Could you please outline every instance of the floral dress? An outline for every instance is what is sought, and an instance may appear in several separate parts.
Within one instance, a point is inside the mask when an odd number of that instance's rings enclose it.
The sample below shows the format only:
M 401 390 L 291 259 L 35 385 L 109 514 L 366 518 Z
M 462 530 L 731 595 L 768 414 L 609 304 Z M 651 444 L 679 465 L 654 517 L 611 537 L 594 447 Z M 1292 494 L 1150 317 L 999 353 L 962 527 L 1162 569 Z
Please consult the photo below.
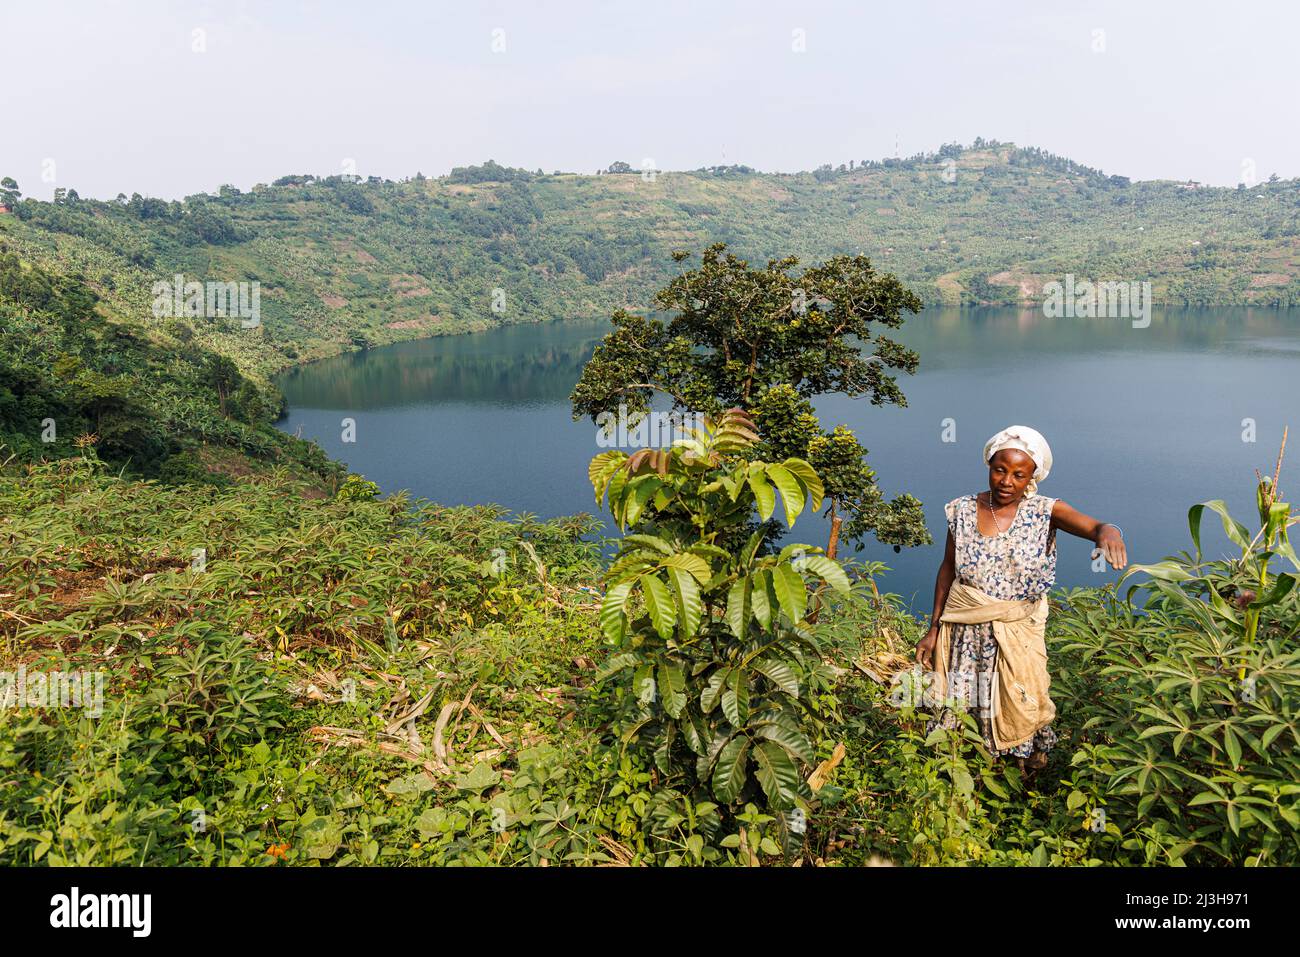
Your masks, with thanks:
M 973 494 L 953 500 L 945 505 L 948 526 L 954 538 L 957 580 L 1002 600 L 1023 600 L 1035 598 L 1054 585 L 1056 561 L 1055 533 L 1049 524 L 1056 499 L 1039 495 L 1025 496 L 1006 531 L 994 536 L 986 536 L 977 529 L 978 508 L 988 509 Z M 991 623 L 953 624 L 949 652 L 949 695 L 965 702 L 979 723 L 986 745 L 992 754 L 1027 757 L 1034 751 L 1049 751 L 1057 742 L 1057 736 L 1049 724 L 1034 734 L 1033 738 L 1012 749 L 996 750 L 992 737 L 990 704 L 998 650 Z M 959 723 L 951 710 L 945 709 L 925 726 L 928 733 L 938 727 L 952 729 Z

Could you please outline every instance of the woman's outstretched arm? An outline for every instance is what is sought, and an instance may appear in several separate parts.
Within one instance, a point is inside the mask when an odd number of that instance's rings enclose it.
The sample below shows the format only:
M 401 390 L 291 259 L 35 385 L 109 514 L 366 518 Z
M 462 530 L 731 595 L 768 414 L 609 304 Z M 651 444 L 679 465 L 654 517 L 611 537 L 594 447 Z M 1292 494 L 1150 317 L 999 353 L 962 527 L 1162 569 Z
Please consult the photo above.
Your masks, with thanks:
M 1126 547 L 1119 529 L 1114 525 L 1102 522 L 1075 509 L 1060 499 L 1054 503 L 1052 514 L 1052 525 L 1078 537 L 1094 542 L 1101 550 L 1114 569 L 1123 569 L 1127 564 Z
M 952 584 L 955 579 L 955 541 L 950 529 L 947 536 L 944 556 L 937 574 L 934 593 L 934 603 L 929 630 L 917 647 L 917 660 L 924 666 L 931 669 L 934 667 L 934 650 L 938 635 L 940 619 Z

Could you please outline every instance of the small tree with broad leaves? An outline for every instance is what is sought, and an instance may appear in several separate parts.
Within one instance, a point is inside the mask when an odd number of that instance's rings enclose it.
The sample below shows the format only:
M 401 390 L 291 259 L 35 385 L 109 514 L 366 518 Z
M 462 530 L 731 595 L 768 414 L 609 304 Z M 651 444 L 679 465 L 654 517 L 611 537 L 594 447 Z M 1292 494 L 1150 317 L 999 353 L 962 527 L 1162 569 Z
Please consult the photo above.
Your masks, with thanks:
M 832 524 L 826 554 L 835 557 L 841 537 L 859 544 L 867 533 L 896 548 L 931 543 L 919 500 L 904 493 L 887 502 L 865 460 L 866 451 L 847 427 L 823 430 L 810 400 L 826 392 L 868 397 L 873 405 L 907 403 L 890 369 L 913 373 L 919 362 L 918 354 L 872 329 L 900 327 L 904 311 L 919 312 L 921 301 L 892 275 L 875 272 L 866 256 L 837 256 L 792 276 L 799 260 L 788 256 L 756 270 L 717 243 L 705 249 L 700 268 L 684 271 L 654 297 L 658 308 L 675 313 L 666 321 L 620 310 L 612 316 L 615 327 L 595 350 L 571 396 L 574 419 L 617 412 L 621 404 L 633 416 L 647 413 L 656 389 L 672 397 L 675 407 L 715 415 L 732 406 L 744 409 L 756 420 L 762 440 L 756 454 L 773 459 L 796 457 L 809 461 L 824 481 L 826 515 Z M 678 251 L 673 258 L 680 263 L 690 254 Z
M 809 599 L 827 587 L 847 593 L 850 581 L 840 565 L 810 545 L 789 545 L 777 552 L 766 547 L 766 525 L 760 525 L 739 548 L 723 547 L 735 529 L 749 526 L 755 514 L 765 523 L 775 512 L 778 494 L 787 526 L 807 508 L 817 509 L 825 496 L 821 480 L 806 461 L 792 457 L 776 463 L 756 459 L 754 423 L 741 409 L 732 409 L 667 449 L 609 450 L 593 458 L 588 472 L 598 503 L 605 500 L 624 535 L 607 575 L 599 622 L 612 653 L 598 680 L 620 678 L 613 726 L 624 746 L 647 750 L 667 785 L 707 796 L 730 815 L 749 801 L 777 811 L 809 810 L 806 774 L 815 752 L 809 734 L 820 720 L 818 698 L 835 684 L 808 617 Z

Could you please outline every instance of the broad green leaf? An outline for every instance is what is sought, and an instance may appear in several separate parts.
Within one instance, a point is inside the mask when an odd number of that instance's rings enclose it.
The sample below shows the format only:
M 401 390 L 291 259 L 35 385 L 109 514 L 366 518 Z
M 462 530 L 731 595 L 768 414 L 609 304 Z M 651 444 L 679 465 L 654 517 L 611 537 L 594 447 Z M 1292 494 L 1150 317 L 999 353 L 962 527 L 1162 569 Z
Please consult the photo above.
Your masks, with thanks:
M 1200 540 L 1200 527 L 1204 510 L 1211 509 L 1220 516 L 1224 530 L 1230 540 L 1244 550 L 1249 548 L 1251 537 L 1246 527 L 1231 517 L 1225 503 L 1221 500 L 1212 500 L 1194 505 L 1189 509 L 1188 518 L 1192 538 L 1195 546 L 1198 560 L 1202 551 Z
M 817 576 L 827 582 L 832 588 L 841 593 L 848 593 L 851 587 L 847 575 L 838 562 L 823 555 L 812 555 L 804 558 L 804 570 Z
M 418 771 L 387 783 L 381 787 L 388 794 L 399 797 L 412 797 L 433 789 L 437 786 L 437 782 L 425 771 Z
M 775 491 L 764 476 L 761 471 L 756 473 L 752 471 L 747 476 L 748 483 L 755 497 L 760 519 L 766 522 L 771 516 L 775 507 L 776 498 Z
M 764 533 L 761 528 L 751 535 L 741 553 L 741 560 L 740 564 L 742 568 L 747 568 L 752 565 L 758 550 L 761 545 L 764 538 Z
M 741 577 L 729 588 L 726 614 L 728 625 L 733 635 L 739 639 L 743 639 L 746 633 L 749 619 L 751 612 L 749 597 L 751 583 L 749 577 Z
M 774 721 L 759 721 L 749 725 L 746 730 L 755 736 L 764 738 L 780 745 L 801 761 L 811 764 L 816 754 L 811 744 L 801 732 Z
M 702 863 L 702 853 L 704 845 L 704 838 L 698 834 L 692 834 L 686 841 L 686 847 L 688 852 L 696 863 Z
M 805 460 L 798 458 L 788 458 L 781 465 L 802 483 L 813 511 L 820 509 L 824 496 L 824 488 L 821 480 L 811 465 Z
M 481 791 L 498 783 L 501 779 L 500 773 L 496 771 L 487 762 L 478 762 L 469 773 L 458 776 L 455 783 L 456 787 L 461 790 Z
M 754 615 L 765 632 L 770 631 L 772 627 L 772 613 L 769 589 L 769 574 L 763 570 L 758 570 L 750 578 L 750 601 Z
M 694 577 L 699 583 L 704 584 L 708 582 L 712 575 L 712 570 L 707 561 L 697 555 L 687 552 L 677 553 L 662 561 L 663 567 L 681 569 Z
M 625 581 L 608 588 L 603 599 L 600 614 L 600 626 L 605 638 L 612 643 L 620 642 L 626 630 L 625 606 L 633 585 L 634 581 Z
M 797 698 L 799 694 L 799 682 L 794 670 L 787 662 L 769 658 L 760 658 L 752 663 L 753 669 L 766 677 L 779 687 L 783 692 L 793 697 Z
M 672 744 L 676 736 L 676 724 L 669 722 L 663 726 L 653 752 L 654 762 L 659 771 L 666 775 L 671 774 L 673 769 L 671 760 Z
M 658 536 L 635 533 L 624 535 L 621 544 L 625 549 L 628 544 L 641 545 L 664 555 L 670 556 L 675 554 L 675 550 L 671 544 Z
M 729 561 L 732 557 L 730 552 L 717 546 L 704 543 L 696 543 L 688 548 L 687 552 L 698 555 L 707 559 L 711 558 L 715 559 L 719 559 L 725 562 Z
M 1231 725 L 1224 724 L 1224 742 L 1232 766 L 1236 767 L 1240 765 L 1242 756 L 1241 745 L 1236 735 L 1233 731 Z
M 974 785 L 973 778 L 965 768 L 959 767 L 952 768 L 951 775 L 954 786 L 958 793 L 964 795 L 968 795 L 972 793 L 974 789 Z
M 654 574 L 645 574 L 640 580 L 647 610 L 653 625 L 660 638 L 666 641 L 671 637 L 677 618 L 676 606 L 668 586 Z
M 685 720 L 681 722 L 681 729 L 688 746 L 698 756 L 706 753 L 707 727 L 700 717 L 690 712 L 686 712 Z
M 779 809 L 786 809 L 793 806 L 798 795 L 802 781 L 797 766 L 785 749 L 772 741 L 765 741 L 755 746 L 754 753 L 757 779 L 772 806 Z
M 686 690 L 686 678 L 683 663 L 675 661 L 662 661 L 658 668 L 659 684 L 659 692 L 664 709 L 673 718 L 680 717 L 687 701 Z
M 1156 579 L 1163 581 L 1187 581 L 1193 578 L 1183 565 L 1171 560 L 1152 564 L 1132 564 L 1127 568 L 1117 584 L 1121 584 L 1126 579 L 1135 573 L 1144 573 Z
M 728 667 L 721 667 L 711 674 L 705 687 L 701 692 L 700 701 L 701 710 L 705 715 L 713 711 L 717 704 L 730 670 Z
M 624 527 L 632 527 L 636 525 L 646 504 L 655 494 L 663 484 L 656 474 L 643 474 L 629 481 L 627 493 L 624 497 L 623 522 Z
M 743 735 L 738 735 L 726 743 L 717 757 L 712 782 L 714 795 L 722 804 L 730 804 L 738 798 L 747 778 L 747 760 L 751 742 L 749 738 Z
M 734 728 L 742 727 L 749 713 L 749 703 L 750 693 L 748 677 L 742 669 L 736 667 L 730 671 L 721 696 L 722 711 Z
M 703 611 L 703 605 L 699 588 L 695 578 L 685 570 L 677 567 L 669 567 L 669 576 L 674 588 L 675 596 L 680 614 L 681 638 L 686 639 L 694 636 L 698 631 Z
M 647 571 L 658 567 L 658 562 L 649 556 L 646 550 L 642 549 L 621 556 L 615 560 L 606 573 L 607 580 L 613 583 L 625 580 L 634 580 Z
M 644 704 L 650 704 L 658 699 L 658 688 L 654 676 L 654 664 L 650 662 L 643 662 L 634 673 L 632 688 L 634 696 Z
M 797 623 L 801 621 L 806 610 L 807 594 L 805 582 L 789 563 L 782 563 L 775 566 L 771 571 L 772 584 L 780 606 L 792 623 Z
M 981 775 L 983 781 L 986 787 L 995 795 L 1005 800 L 1009 798 L 1009 793 L 1005 786 L 998 779 L 996 775 L 988 771 L 984 771 Z
M 635 664 L 638 660 L 638 656 L 630 652 L 625 652 L 611 657 L 597 673 L 594 680 L 598 682 L 603 681 L 615 674 Z
M 766 475 L 781 494 L 783 507 L 787 525 L 792 527 L 799 514 L 803 511 L 805 500 L 803 489 L 800 483 L 791 472 L 781 465 L 772 464 L 767 466 Z
M 610 513 L 621 523 L 621 503 L 627 484 L 628 477 L 625 469 L 619 468 L 610 476 L 606 488 Z
M 620 467 L 627 457 L 624 452 L 617 450 L 611 450 L 599 454 L 592 459 L 588 468 L 588 475 L 593 487 L 596 504 L 599 506 L 604 496 L 605 491 L 611 477 Z

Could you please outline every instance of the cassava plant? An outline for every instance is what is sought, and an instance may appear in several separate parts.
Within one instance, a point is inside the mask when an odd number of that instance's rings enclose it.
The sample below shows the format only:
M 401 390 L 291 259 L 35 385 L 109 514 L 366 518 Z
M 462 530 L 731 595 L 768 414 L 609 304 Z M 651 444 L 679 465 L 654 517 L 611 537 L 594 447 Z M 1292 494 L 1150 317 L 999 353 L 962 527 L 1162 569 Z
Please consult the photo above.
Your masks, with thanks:
M 1060 709 L 1081 723 L 1068 806 L 1095 832 L 1096 851 L 1122 860 L 1166 864 L 1295 864 L 1300 855 L 1300 653 L 1294 644 L 1300 623 L 1297 583 L 1300 563 L 1287 535 L 1291 507 L 1279 498 L 1276 473 L 1256 484 L 1259 529 L 1253 534 L 1218 500 L 1192 505 L 1188 518 L 1195 552 L 1129 568 L 1121 582 L 1141 573 L 1147 577 L 1130 588 L 1147 592 L 1143 607 L 1082 592 L 1070 594 L 1057 626 L 1065 634 L 1057 652 L 1078 663 L 1060 670 Z M 1227 538 L 1242 551 L 1238 557 L 1210 560 L 1201 551 L 1201 522 L 1207 510 L 1220 515 Z M 1290 570 L 1272 568 L 1282 558 Z
M 1120 580 L 1142 572 L 1150 579 L 1129 589 L 1145 589 L 1163 605 L 1171 603 L 1191 615 L 1207 629 L 1240 639 L 1248 647 L 1254 646 L 1262 631 L 1284 638 L 1293 638 L 1297 626 L 1293 590 L 1299 581 L 1300 563 L 1286 530 L 1299 519 L 1290 517 L 1291 505 L 1282 501 L 1278 483 L 1286 439 L 1285 432 L 1274 476 L 1257 476 L 1256 497 L 1259 527 L 1253 534 L 1230 514 L 1222 499 L 1192 505 L 1187 516 L 1195 553 L 1149 565 L 1132 565 Z M 1229 541 L 1241 550 L 1240 557 L 1209 561 L 1201 554 L 1201 523 L 1206 509 L 1218 514 Z M 1280 557 L 1290 563 L 1292 571 L 1273 571 L 1273 562 Z M 1239 671 L 1238 679 L 1245 679 L 1244 665 Z
M 789 812 L 809 797 L 804 768 L 815 758 L 808 732 L 818 719 L 813 693 L 826 682 L 818 643 L 806 620 L 810 586 L 847 591 L 850 583 L 842 567 L 812 546 L 790 544 L 775 553 L 765 546 L 766 529 L 761 526 L 735 547 L 723 547 L 737 531 L 771 518 L 779 495 L 786 524 L 791 526 L 806 507 L 817 509 L 825 493 L 820 478 L 807 462 L 796 457 L 770 463 L 749 458 L 758 439 L 748 414 L 734 408 L 665 450 L 607 451 L 593 458 L 588 471 L 598 503 L 607 497 L 611 513 L 626 534 L 606 576 L 607 588 L 600 612 L 601 631 L 615 649 L 600 679 L 621 678 L 622 711 L 614 721 L 624 746 L 649 750 L 665 782 L 706 793 L 732 815 L 747 802 Z

